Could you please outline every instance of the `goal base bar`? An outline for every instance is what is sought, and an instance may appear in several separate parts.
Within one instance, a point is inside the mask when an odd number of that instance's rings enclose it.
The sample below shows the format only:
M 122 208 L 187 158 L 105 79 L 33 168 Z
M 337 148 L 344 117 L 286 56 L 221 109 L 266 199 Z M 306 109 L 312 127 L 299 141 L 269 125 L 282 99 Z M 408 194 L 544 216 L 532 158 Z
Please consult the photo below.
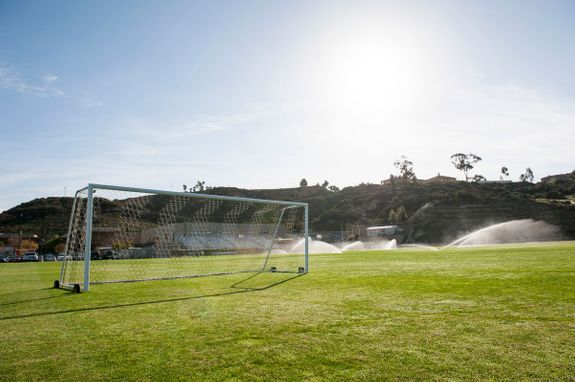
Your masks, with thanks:
M 250 273 L 271 273 L 294 274 L 307 274 L 307 272 L 282 270 L 269 270 L 256 269 L 252 270 L 246 270 L 230 272 L 225 272 L 202 274 L 197 275 L 181 276 L 167 277 L 149 278 L 126 280 L 116 280 L 102 281 L 90 282 L 90 285 L 114 284 L 121 283 L 130 283 L 152 281 L 171 280 L 186 279 L 199 278 L 211 276 L 219 276 Z M 63 284 L 56 280 L 55 283 L 54 288 L 60 289 L 71 290 L 75 291 L 78 287 L 79 283 L 71 284 Z M 59 286 L 55 286 L 57 282 Z

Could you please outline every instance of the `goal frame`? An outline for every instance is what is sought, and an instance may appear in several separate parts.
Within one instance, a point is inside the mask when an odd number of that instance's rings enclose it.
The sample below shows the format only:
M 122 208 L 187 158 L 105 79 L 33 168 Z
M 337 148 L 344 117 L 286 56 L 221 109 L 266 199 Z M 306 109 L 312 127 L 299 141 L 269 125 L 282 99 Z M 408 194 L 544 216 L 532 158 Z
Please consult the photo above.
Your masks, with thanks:
M 304 207 L 304 265 L 303 274 L 309 273 L 309 207 L 308 203 L 302 202 L 252 198 L 205 194 L 192 192 L 181 192 L 141 188 L 103 184 L 93 183 L 89 183 L 87 186 L 76 191 L 72 207 L 68 228 L 65 252 L 67 256 L 69 249 L 70 238 L 78 196 L 81 192 L 87 192 L 85 239 L 83 279 L 83 291 L 86 292 L 90 290 L 91 253 L 92 239 L 93 212 L 94 206 L 93 195 L 95 190 L 105 190 L 130 192 L 172 196 L 178 196 L 199 199 L 208 199 L 226 201 L 246 202 L 253 203 L 284 205 L 288 207 Z M 64 270 L 66 265 L 64 260 L 60 271 L 59 286 L 63 285 Z M 200 277 L 199 275 L 189 276 L 190 277 Z

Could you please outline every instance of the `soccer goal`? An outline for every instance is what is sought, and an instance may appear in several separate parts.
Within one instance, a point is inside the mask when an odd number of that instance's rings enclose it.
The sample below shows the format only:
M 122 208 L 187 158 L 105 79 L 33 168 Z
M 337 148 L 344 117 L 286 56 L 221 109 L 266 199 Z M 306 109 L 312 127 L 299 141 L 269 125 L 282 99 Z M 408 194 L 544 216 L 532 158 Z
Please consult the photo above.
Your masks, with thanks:
M 190 192 L 175 192 L 95 184 L 90 184 L 76 193 L 70 218 L 65 253 L 59 280 L 55 282 L 55 286 L 87 291 L 95 284 L 184 278 L 245 272 L 283 272 L 308 273 L 308 203 L 213 195 Z

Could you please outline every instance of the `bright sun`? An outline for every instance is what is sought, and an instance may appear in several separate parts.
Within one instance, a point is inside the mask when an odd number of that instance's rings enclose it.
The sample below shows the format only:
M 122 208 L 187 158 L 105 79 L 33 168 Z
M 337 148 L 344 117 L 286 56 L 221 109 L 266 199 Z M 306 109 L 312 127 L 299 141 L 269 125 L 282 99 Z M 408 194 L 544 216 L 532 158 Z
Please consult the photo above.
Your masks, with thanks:
M 389 36 L 377 38 L 373 36 L 357 36 L 339 40 L 325 51 L 325 59 L 321 76 L 326 96 L 337 105 L 352 112 L 363 112 L 367 110 L 378 109 L 397 110 L 409 107 L 413 100 L 419 96 L 424 82 L 425 63 L 420 50 L 411 42 L 406 39 Z

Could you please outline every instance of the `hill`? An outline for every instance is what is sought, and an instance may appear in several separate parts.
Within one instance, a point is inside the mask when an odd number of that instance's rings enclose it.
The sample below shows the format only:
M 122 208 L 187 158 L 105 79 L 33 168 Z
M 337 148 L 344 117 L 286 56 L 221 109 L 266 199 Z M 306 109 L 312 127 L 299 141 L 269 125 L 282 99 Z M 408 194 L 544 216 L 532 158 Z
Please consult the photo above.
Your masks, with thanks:
M 451 183 L 401 183 L 381 185 L 363 184 L 332 192 L 320 186 L 313 186 L 293 188 L 249 190 L 230 187 L 215 187 L 205 192 L 213 194 L 271 199 L 304 201 L 310 203 L 310 229 L 312 233 L 339 233 L 347 227 L 391 224 L 398 223 L 408 229 L 407 240 L 413 242 L 443 243 L 463 233 L 490 224 L 511 220 L 529 218 L 545 221 L 559 227 L 564 238 L 575 238 L 575 177 L 573 173 L 553 176 L 537 184 L 492 182 L 478 183 L 455 182 Z M 66 233 L 73 198 L 49 197 L 26 202 L 0 214 L 0 233 L 23 231 L 38 234 L 42 239 L 57 234 L 62 235 Z M 117 212 L 122 200 L 106 201 L 106 219 L 113 220 L 118 218 Z M 405 209 L 405 215 L 393 216 L 399 209 Z

